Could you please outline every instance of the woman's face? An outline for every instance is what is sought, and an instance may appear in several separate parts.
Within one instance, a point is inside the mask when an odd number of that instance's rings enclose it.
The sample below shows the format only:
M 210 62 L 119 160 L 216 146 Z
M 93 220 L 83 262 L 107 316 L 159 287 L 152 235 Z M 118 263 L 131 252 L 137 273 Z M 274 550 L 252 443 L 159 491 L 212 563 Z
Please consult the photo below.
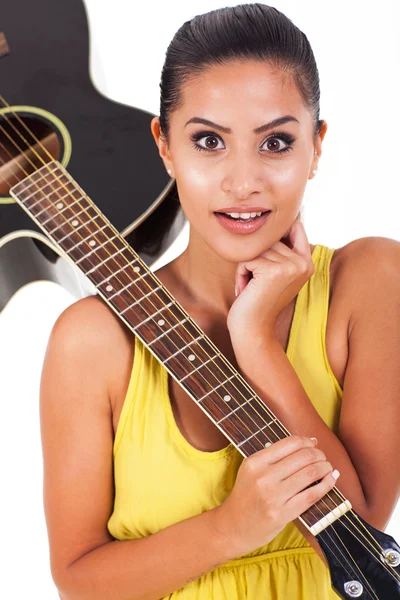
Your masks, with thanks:
M 191 225 L 191 238 L 201 245 L 205 244 L 227 261 L 237 262 L 254 258 L 280 240 L 289 229 L 299 213 L 306 184 L 317 164 L 321 142 L 326 130 L 325 122 L 315 146 L 313 140 L 313 124 L 311 115 L 304 105 L 295 84 L 280 72 L 273 71 L 265 62 L 243 61 L 210 67 L 181 88 L 181 106 L 170 115 L 169 145 L 159 137 L 158 116 L 152 120 L 152 131 L 167 169 L 172 169 L 171 177 L 175 177 L 182 208 Z M 261 210 L 272 210 L 267 219 L 258 230 L 246 235 L 231 232 L 223 228 L 215 214 L 217 210 L 257 207 Z M 294 119 L 270 128 L 254 132 L 270 122 L 288 115 Z M 210 121 L 215 125 L 188 121 L 202 119 Z

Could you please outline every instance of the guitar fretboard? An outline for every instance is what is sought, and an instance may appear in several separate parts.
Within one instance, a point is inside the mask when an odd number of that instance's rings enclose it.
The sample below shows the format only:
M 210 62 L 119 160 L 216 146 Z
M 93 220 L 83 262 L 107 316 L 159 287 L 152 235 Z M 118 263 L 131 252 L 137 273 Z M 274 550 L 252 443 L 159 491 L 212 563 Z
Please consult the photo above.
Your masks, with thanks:
M 50 238 L 96 287 L 100 295 L 139 338 L 245 458 L 269 445 L 288 436 L 289 432 L 190 316 L 115 229 L 58 161 L 53 160 L 13 187 L 10 193 Z M 310 528 L 344 500 L 338 491 L 332 490 L 330 497 L 326 496 L 301 516 L 304 524 Z

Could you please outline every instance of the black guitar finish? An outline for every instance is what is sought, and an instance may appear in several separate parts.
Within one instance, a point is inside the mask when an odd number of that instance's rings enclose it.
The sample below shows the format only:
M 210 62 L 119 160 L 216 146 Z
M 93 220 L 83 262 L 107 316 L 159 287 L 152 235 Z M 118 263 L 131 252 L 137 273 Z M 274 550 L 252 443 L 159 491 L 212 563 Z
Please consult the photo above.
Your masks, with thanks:
M 400 598 L 400 548 L 392 536 L 380 531 L 369 524 L 357 514 L 353 512 L 341 517 L 327 528 L 318 534 L 316 538 L 324 553 L 329 564 L 332 586 L 343 600 L 358 598 L 362 600 L 394 600 Z M 389 553 L 385 562 L 384 551 Z
M 72 154 L 66 167 L 114 225 L 149 265 L 165 251 L 181 230 L 185 222 L 185 218 L 174 193 L 176 186 L 166 173 L 149 128 L 153 114 L 106 99 L 96 90 L 91 81 L 88 70 L 89 45 L 87 20 L 82 0 L 13 0 L 1 9 L 0 31 L 4 34 L 10 51 L 0 56 L 0 93 L 11 106 L 29 106 L 41 109 L 57 117 L 66 126 L 72 141 Z M 42 233 L 17 204 L 3 191 L 0 197 L 0 267 L 2 281 L 0 296 L 0 311 L 17 287 L 35 278 L 52 277 L 46 264 L 40 264 L 34 259 L 36 265 L 27 280 L 20 265 L 7 263 L 11 254 L 4 254 L 5 243 L 18 244 L 17 235 L 10 240 L 3 236 L 26 229 L 35 230 L 40 236 L 32 238 L 43 256 L 44 245 L 39 243 Z M 6 282 L 7 272 L 21 272 L 21 281 Z M 2 165 L 8 157 L 4 152 L 4 136 L 0 130 Z M 23 260 L 27 239 L 20 250 L 10 253 Z M 4 107 L 0 102 L 0 126 L 6 127 L 6 118 L 1 112 Z M 120 75 L 135 79 L 135 64 L 129 71 Z M 62 137 L 58 134 L 58 141 L 61 146 L 61 160 L 65 149 Z M 15 118 L 14 122 L 22 135 L 28 134 Z M 54 248 L 53 263 L 58 260 Z M 6 117 L 12 117 L 11 112 L 6 112 Z M 20 136 L 13 131 L 16 140 Z

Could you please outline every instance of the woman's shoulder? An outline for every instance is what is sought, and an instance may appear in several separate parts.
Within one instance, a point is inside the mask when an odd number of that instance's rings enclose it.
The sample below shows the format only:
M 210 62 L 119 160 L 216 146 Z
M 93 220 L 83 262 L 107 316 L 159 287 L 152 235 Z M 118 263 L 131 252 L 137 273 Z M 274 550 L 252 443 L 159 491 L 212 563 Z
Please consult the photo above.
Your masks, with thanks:
M 89 296 L 78 300 L 66 308 L 58 317 L 53 327 L 51 335 L 61 337 L 63 342 L 64 347 L 71 346 L 76 349 L 82 348 L 82 351 L 88 351 L 97 352 L 111 350 L 107 347 L 110 343 L 115 348 L 114 343 L 126 338 L 129 329 L 108 305 L 98 296 Z M 130 333 L 131 338 L 134 334 Z
M 346 297 L 353 296 L 357 297 L 361 291 L 367 286 L 375 285 L 373 279 L 382 281 L 382 277 L 398 276 L 400 264 L 400 242 L 391 238 L 370 236 L 356 239 L 341 247 L 336 249 L 332 257 L 331 268 L 332 283 L 335 293 L 341 292 L 346 293 Z
M 112 406 L 120 395 L 125 383 L 129 381 L 133 361 L 134 349 L 134 335 L 109 306 L 99 296 L 88 296 L 77 301 L 66 308 L 58 317 L 51 331 L 47 350 L 60 354 L 60 358 L 75 361 L 83 368 L 93 369 L 93 376 L 103 379 L 105 385 L 108 389 Z
M 353 240 L 342 247 L 336 249 L 332 257 L 330 269 L 330 304 L 328 326 L 330 320 L 334 330 L 343 330 L 347 343 L 355 320 L 361 321 L 366 317 L 365 313 L 371 310 L 371 304 L 379 311 L 381 300 L 398 297 L 400 293 L 400 242 L 390 238 L 382 237 L 364 237 Z

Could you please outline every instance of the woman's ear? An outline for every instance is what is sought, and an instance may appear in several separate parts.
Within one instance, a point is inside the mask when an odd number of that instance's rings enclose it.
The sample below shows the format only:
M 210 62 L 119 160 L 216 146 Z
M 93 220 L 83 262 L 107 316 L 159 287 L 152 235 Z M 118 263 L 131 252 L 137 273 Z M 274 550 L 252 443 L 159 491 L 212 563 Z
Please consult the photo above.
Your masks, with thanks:
M 169 149 L 168 143 L 161 129 L 160 124 L 159 117 L 155 116 L 151 121 L 151 132 L 157 145 L 159 150 L 159 154 L 163 161 L 166 169 L 170 176 L 173 177 L 172 174 L 173 167 Z

